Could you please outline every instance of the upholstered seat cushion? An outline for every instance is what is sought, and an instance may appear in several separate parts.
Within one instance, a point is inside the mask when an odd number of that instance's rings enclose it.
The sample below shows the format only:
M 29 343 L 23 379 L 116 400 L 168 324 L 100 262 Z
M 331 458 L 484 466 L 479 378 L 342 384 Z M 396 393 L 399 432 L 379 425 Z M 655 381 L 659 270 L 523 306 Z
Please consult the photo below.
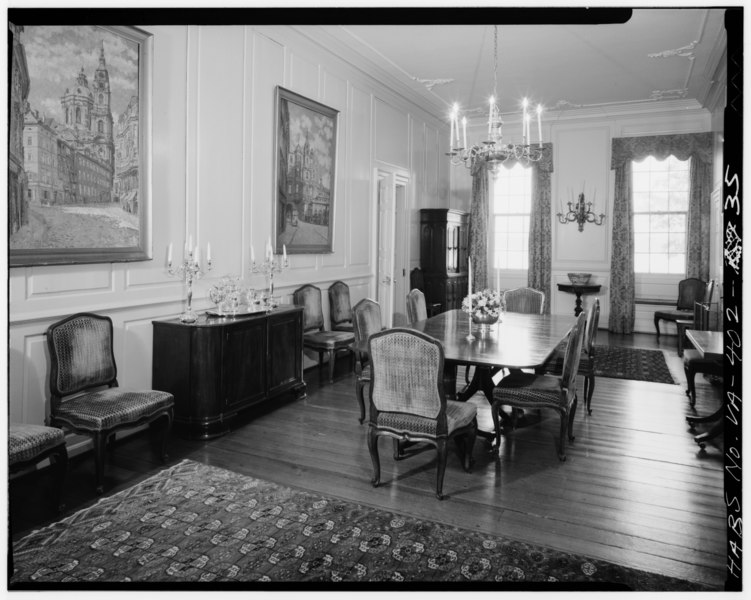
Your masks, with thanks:
M 342 322 L 344 323 L 339 323 L 335 325 L 332 329 L 336 331 L 352 332 L 354 331 L 354 327 L 352 322 Z
M 437 420 L 400 412 L 378 412 L 377 427 L 390 429 L 396 432 L 407 432 L 432 436 L 436 436 Z M 447 400 L 446 411 L 449 436 L 455 430 L 469 425 L 476 417 L 477 410 L 475 405 L 465 402 Z
M 65 442 L 65 437 L 62 429 L 40 425 L 26 424 L 9 424 L 9 465 L 29 461 L 49 450 Z
M 556 407 L 560 406 L 562 401 L 561 384 L 560 378 L 548 375 L 537 375 L 515 370 L 512 374 L 502 379 L 494 391 L 494 398 L 510 405 L 518 407 L 528 406 L 539 407 L 549 406 Z
M 655 321 L 660 320 L 672 321 L 681 320 L 686 320 L 693 321 L 693 312 L 690 310 L 675 310 L 655 311 L 654 316 Z
M 683 357 L 684 369 L 691 363 L 693 370 L 700 372 L 704 372 L 704 369 L 713 369 L 718 371 L 722 369 L 722 360 L 711 358 L 704 358 L 699 351 L 692 349 L 688 349 L 683 351 Z
M 305 343 L 306 347 L 314 349 L 327 350 L 338 348 L 342 348 L 354 342 L 354 334 L 350 332 L 340 331 L 312 331 L 304 334 Z
M 144 420 L 163 412 L 173 406 L 174 398 L 172 394 L 156 390 L 130 390 L 126 388 L 114 387 L 73 397 L 62 402 L 54 414 L 56 422 L 67 424 L 76 429 L 90 431 L 99 431 Z

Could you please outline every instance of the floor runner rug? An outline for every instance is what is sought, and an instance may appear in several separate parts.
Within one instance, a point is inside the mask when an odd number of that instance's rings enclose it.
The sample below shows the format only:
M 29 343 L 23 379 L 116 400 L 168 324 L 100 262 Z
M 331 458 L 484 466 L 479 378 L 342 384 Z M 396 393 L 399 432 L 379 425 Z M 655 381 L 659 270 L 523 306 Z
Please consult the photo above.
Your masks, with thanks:
M 540 547 L 444 525 L 285 487 L 186 459 L 136 485 L 27 536 L 14 545 L 14 573 L 9 583 L 10 589 L 273 589 L 296 587 L 373 590 L 380 587 L 449 589 L 484 585 L 481 589 L 682 590 L 707 590 L 697 584 Z
M 599 345 L 595 345 L 595 376 L 661 383 L 676 384 L 678 383 L 671 373 L 662 350 L 656 350 Z

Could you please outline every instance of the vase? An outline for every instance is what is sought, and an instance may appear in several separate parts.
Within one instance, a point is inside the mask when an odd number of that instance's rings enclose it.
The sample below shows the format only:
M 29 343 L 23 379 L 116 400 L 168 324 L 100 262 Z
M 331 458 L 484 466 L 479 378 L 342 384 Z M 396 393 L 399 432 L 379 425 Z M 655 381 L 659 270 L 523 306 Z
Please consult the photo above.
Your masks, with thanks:
M 472 319 L 473 324 L 479 325 L 479 329 L 482 336 L 489 334 L 493 325 L 498 322 L 499 318 L 498 316 L 493 316 L 489 314 L 484 315 L 479 317 L 473 314 Z

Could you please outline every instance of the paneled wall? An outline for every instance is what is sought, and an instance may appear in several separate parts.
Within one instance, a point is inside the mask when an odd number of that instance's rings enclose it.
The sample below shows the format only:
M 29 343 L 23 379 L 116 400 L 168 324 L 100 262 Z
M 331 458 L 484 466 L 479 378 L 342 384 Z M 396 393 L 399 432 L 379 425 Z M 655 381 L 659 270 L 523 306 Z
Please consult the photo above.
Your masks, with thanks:
M 612 139 L 616 137 L 686 133 L 712 131 L 712 115 L 705 109 L 688 109 L 662 102 L 660 107 L 649 105 L 638 110 L 631 108 L 609 115 L 587 113 L 581 109 L 549 114 L 543 122 L 543 139 L 553 143 L 554 169 L 551 179 L 552 256 L 551 311 L 555 314 L 573 314 L 575 296 L 557 290 L 556 283 L 568 283 L 567 272 L 592 272 L 592 282 L 602 286 L 599 296 L 601 305 L 600 327 L 607 327 L 609 312 L 610 251 L 612 238 L 612 207 L 614 191 L 614 174 L 610 167 Z M 604 225 L 586 224 L 580 233 L 575 223 L 559 224 L 555 214 L 567 209 L 566 203 L 583 191 L 587 202 L 594 200 L 593 210 L 607 215 Z M 644 277 L 637 290 L 637 296 L 653 299 L 676 300 L 679 276 Z M 470 208 L 471 180 L 465 167 L 455 167 L 451 176 L 452 188 L 451 206 L 465 210 Z M 637 304 L 635 331 L 654 332 L 653 313 L 659 306 L 647 304 Z M 527 285 L 526 271 L 500 271 L 501 287 L 505 289 Z M 504 130 L 504 138 L 511 143 L 519 139 L 518 125 L 511 122 Z M 721 271 L 721 262 L 714 258 L 711 275 L 716 278 Z M 721 223 L 721 208 L 715 199 L 713 221 Z M 717 246 L 720 229 L 715 225 L 713 229 L 713 248 Z M 472 129 L 467 135 L 472 139 L 480 139 L 482 131 Z M 675 333 L 674 324 L 662 325 L 668 333 Z M 585 309 L 592 297 L 584 295 L 583 301 Z M 491 271 L 488 281 L 495 282 L 497 274 Z M 721 182 L 718 178 L 715 195 L 721 191 Z M 722 156 L 718 149 L 716 160 L 721 164 Z
M 417 208 L 448 206 L 449 172 L 440 159 L 436 141 L 444 124 L 379 82 L 317 41 L 315 33 L 284 26 L 161 26 L 144 28 L 154 35 L 153 90 L 153 260 L 139 263 L 12 268 L 9 277 L 9 400 L 11 421 L 43 423 L 50 403 L 46 380 L 49 367 L 43 332 L 51 322 L 77 311 L 94 311 L 112 316 L 115 326 L 115 350 L 121 385 L 150 386 L 152 320 L 176 316 L 182 311 L 186 286 L 166 273 L 166 249 L 170 242 L 180 249 L 188 234 L 203 247 L 210 241 L 214 268 L 195 284 L 194 306 L 208 308 L 207 288 L 224 274 L 242 275 L 254 287 L 264 287 L 263 277 L 248 273 L 251 243 L 260 254 L 272 228 L 275 86 L 280 85 L 339 110 L 334 216 L 334 253 L 323 255 L 290 255 L 292 267 L 276 280 L 276 290 L 288 301 L 295 287 L 312 282 L 324 289 L 324 311 L 328 319 L 325 289 L 335 280 L 342 279 L 350 286 L 353 304 L 363 297 L 374 295 L 376 213 L 373 174 L 376 160 L 411 174 L 408 198 L 413 240 L 418 238 Z M 406 265 L 418 259 L 409 255 Z M 418 251 L 411 243 L 409 253 Z

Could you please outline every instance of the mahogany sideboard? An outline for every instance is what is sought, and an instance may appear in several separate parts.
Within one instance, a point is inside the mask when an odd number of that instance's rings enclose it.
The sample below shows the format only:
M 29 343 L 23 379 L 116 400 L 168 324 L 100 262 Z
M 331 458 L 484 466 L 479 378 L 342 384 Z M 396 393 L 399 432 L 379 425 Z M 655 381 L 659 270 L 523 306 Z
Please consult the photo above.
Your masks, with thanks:
M 300 398 L 306 396 L 306 386 L 303 380 L 302 307 L 281 306 L 268 313 L 262 312 L 231 318 L 201 316 L 195 323 L 185 324 L 176 319 L 153 321 L 152 388 L 172 393 L 175 398 L 174 424 L 177 433 L 195 439 L 206 439 L 222 435 L 228 431 L 231 420 L 244 410 L 257 404 L 271 402 L 286 395 Z

